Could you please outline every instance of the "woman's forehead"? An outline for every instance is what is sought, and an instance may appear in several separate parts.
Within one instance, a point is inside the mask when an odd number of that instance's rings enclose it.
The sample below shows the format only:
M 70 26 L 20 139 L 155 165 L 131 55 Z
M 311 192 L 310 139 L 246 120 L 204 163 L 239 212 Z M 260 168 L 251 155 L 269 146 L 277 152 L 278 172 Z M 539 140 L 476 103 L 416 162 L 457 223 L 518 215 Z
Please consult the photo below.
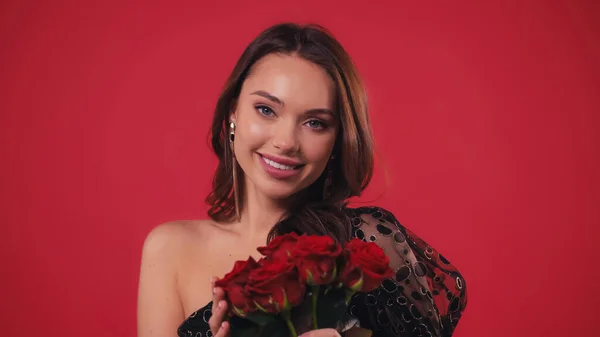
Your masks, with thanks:
M 309 109 L 318 108 L 324 108 L 333 109 L 335 98 L 335 87 L 334 83 L 326 71 L 321 67 L 311 62 L 296 56 L 276 54 L 270 54 L 258 61 L 253 67 L 243 86 L 241 95 L 252 95 L 258 92 L 266 93 L 276 98 L 287 107 L 301 107 Z

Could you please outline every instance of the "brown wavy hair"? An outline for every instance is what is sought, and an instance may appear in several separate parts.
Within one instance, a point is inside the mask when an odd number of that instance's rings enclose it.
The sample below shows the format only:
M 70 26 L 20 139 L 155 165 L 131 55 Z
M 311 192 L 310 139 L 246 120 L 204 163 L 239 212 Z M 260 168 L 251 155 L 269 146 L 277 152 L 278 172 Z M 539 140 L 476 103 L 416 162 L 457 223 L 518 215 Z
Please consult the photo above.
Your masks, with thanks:
M 247 47 L 242 54 L 229 77 L 216 104 L 210 135 L 212 148 L 219 160 L 213 181 L 213 187 L 205 202 L 210 205 L 208 214 L 212 220 L 227 222 L 235 219 L 234 182 L 232 177 L 233 163 L 229 137 L 229 118 L 234 109 L 243 84 L 256 62 L 263 57 L 272 53 L 295 55 L 320 66 L 329 74 L 335 84 L 335 110 L 340 127 L 333 151 L 333 156 L 324 172 L 315 182 L 295 196 L 293 205 L 284 216 L 273 228 L 269 236 L 269 241 L 275 235 L 293 231 L 300 233 L 330 235 L 343 243 L 350 239 L 350 229 L 348 216 L 344 210 L 348 198 L 360 195 L 371 180 L 374 165 L 373 144 L 365 91 L 356 69 L 349 55 L 331 33 L 321 26 L 315 24 L 303 25 L 291 23 L 282 23 L 270 27 L 258 35 Z M 323 197 L 324 181 L 330 169 L 332 178 L 328 196 Z M 243 197 L 243 171 L 237 165 L 239 196 Z M 244 208 L 244 202 L 240 199 L 240 207 Z

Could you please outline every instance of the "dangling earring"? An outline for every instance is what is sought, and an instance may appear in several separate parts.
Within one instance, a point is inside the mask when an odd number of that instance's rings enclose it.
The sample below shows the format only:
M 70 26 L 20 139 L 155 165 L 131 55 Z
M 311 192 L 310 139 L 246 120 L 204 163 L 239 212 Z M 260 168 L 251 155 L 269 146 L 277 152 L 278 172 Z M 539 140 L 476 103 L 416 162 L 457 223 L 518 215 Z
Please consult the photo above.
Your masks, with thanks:
M 234 202 L 235 206 L 236 220 L 239 221 L 240 219 L 239 195 L 238 189 L 237 172 L 237 164 L 234 150 L 235 128 L 235 123 L 231 121 L 230 126 L 230 133 L 229 137 L 232 156 L 232 168 L 233 182 Z
M 327 165 L 327 170 L 328 170 L 326 178 L 324 182 L 323 195 L 323 200 L 324 200 L 328 199 L 331 195 L 331 187 L 333 182 L 332 163 L 331 163 L 335 157 L 333 154 L 328 164 Z

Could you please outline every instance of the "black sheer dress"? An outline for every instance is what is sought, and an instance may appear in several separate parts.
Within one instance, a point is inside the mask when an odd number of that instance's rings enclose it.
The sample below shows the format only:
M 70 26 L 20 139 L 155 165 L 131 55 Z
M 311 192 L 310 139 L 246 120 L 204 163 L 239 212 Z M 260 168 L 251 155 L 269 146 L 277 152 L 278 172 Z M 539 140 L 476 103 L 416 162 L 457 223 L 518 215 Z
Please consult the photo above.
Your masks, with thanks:
M 461 274 L 451 263 L 424 241 L 398 222 L 392 213 L 379 207 L 347 208 L 352 220 L 354 237 L 379 244 L 390 259 L 391 266 L 396 272 L 394 277 L 384 281 L 378 289 L 367 294 L 359 293 L 352 298 L 348 308 L 349 317 L 353 317 L 356 325 L 373 331 L 373 337 L 428 336 L 451 336 L 467 304 L 466 284 Z M 207 322 L 211 315 L 211 302 L 188 317 L 177 330 L 179 337 L 213 337 Z

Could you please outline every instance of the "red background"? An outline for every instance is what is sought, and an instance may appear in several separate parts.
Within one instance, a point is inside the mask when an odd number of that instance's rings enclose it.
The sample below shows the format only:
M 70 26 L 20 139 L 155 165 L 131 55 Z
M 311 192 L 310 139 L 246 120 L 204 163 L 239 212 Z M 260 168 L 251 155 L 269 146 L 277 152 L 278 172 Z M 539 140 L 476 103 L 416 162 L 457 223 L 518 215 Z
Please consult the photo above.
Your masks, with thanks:
M 433 245 L 462 270 L 469 287 L 469 305 L 456 332 L 456 336 L 563 336 L 590 335 L 597 325 L 598 282 L 599 194 L 598 162 L 600 13 L 595 1 L 497 2 L 372 1 L 354 4 L 317 1 L 164 2 L 160 4 L 87 1 L 3 1 L 0 10 L 0 49 L 1 241 L 0 334 L 6 336 L 134 336 L 138 270 L 142 241 L 152 227 L 167 220 L 205 217 L 204 202 L 216 163 L 205 142 L 209 123 L 220 88 L 246 44 L 266 26 L 284 20 L 316 21 L 328 26 L 351 53 L 367 84 L 379 156 L 375 180 L 361 201 L 390 208 L 402 222 Z

